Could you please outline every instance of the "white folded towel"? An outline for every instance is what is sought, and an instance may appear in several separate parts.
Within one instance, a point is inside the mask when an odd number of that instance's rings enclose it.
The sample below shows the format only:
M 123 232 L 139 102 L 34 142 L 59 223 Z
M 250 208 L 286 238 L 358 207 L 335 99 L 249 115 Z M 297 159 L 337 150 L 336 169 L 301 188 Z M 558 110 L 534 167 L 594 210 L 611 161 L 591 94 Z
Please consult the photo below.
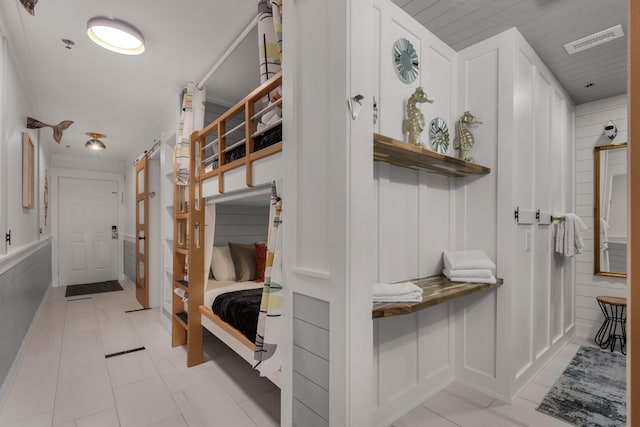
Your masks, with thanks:
M 490 269 L 474 269 L 452 270 L 446 269 L 442 270 L 444 275 L 449 278 L 453 277 L 462 278 L 490 278 L 495 277 L 495 271 Z
M 496 267 L 495 263 L 488 257 L 484 251 L 480 250 L 465 250 L 461 251 L 447 251 L 443 252 L 444 269 L 451 270 L 478 269 L 489 269 L 495 271 Z
M 422 299 L 422 293 L 413 292 L 415 293 L 395 296 L 377 297 L 372 298 L 374 303 L 391 303 L 414 302 L 422 302 L 423 298 Z
M 474 278 L 472 277 L 450 277 L 449 280 L 453 282 L 458 282 L 477 283 L 481 283 L 496 284 L 498 280 L 494 277 L 489 278 L 479 277 Z
M 421 302 L 423 290 L 411 282 L 404 282 L 400 283 L 373 283 L 373 302 Z

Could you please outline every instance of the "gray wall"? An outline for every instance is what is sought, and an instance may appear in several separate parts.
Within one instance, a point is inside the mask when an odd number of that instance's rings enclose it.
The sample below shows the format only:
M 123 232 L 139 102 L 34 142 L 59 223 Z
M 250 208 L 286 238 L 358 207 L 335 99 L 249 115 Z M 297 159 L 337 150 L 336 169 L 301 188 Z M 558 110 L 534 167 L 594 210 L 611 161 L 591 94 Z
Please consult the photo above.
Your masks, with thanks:
M 50 285 L 52 280 L 51 263 L 51 242 L 49 241 L 45 246 L 0 275 L 0 385 L 4 380 L 11 367 L 47 289 Z
M 135 264 L 136 260 L 135 247 L 135 242 L 125 239 L 124 242 L 124 274 L 131 282 L 135 284 Z
M 225 245 L 229 242 L 250 244 L 258 241 L 266 242 L 268 233 L 269 205 L 267 204 L 260 206 L 249 206 L 220 203 L 216 207 L 216 219 L 214 239 L 214 246 L 221 246 Z

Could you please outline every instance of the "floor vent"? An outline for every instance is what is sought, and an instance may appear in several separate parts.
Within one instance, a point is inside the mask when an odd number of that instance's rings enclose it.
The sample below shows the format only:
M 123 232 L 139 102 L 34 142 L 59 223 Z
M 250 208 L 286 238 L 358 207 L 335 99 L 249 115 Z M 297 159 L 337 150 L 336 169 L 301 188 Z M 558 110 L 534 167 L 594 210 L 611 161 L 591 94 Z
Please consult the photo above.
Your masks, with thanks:
M 72 301 L 76 301 L 83 300 L 92 299 L 92 297 L 83 297 L 83 298 L 67 299 L 65 300 L 68 302 Z
M 145 350 L 145 349 L 144 345 L 143 347 L 136 348 L 119 352 L 109 354 L 105 355 L 105 358 L 109 358 L 113 357 L 127 354 L 143 350 Z
M 141 308 L 139 309 L 134 309 L 125 311 L 125 313 L 130 313 L 142 311 L 149 310 L 152 308 Z
M 565 44 L 564 47 L 568 54 L 572 54 L 594 47 L 613 40 L 625 36 L 621 25 L 618 25 L 607 29 L 572 42 Z

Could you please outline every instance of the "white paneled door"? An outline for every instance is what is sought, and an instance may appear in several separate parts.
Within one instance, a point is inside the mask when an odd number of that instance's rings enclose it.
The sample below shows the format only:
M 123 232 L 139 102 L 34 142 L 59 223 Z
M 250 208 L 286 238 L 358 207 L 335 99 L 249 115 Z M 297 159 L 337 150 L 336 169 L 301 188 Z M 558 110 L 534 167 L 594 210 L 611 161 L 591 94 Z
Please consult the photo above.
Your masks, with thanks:
M 117 230 L 112 230 L 118 223 L 118 185 L 117 181 L 70 178 L 59 177 L 59 286 L 115 280 L 118 278 L 118 247 Z

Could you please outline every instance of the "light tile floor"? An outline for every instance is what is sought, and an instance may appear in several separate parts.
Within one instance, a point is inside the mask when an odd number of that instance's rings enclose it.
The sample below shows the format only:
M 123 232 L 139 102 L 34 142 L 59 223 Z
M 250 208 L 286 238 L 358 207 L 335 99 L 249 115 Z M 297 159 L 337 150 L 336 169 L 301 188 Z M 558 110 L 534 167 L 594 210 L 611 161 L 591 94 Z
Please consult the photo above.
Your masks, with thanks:
M 574 338 L 570 343 L 566 344 L 522 390 L 513 400 L 510 405 L 459 384 L 453 383 L 391 425 L 395 427 L 417 427 L 421 426 L 446 427 L 464 426 L 475 427 L 509 427 L 513 426 L 548 427 L 567 427 L 572 425 L 536 411 L 536 407 L 540 404 L 544 397 L 574 357 L 580 346 L 594 346 L 594 344 L 586 339 Z
M 186 368 L 186 352 L 184 347 L 171 348 L 171 334 L 162 326 L 159 309 L 130 312 L 124 312 L 141 308 L 131 290 L 64 298 L 65 288 L 51 288 L 43 305 L 41 313 L 13 381 L 0 407 L 0 427 L 64 427 L 221 426 L 279 426 L 280 390 L 268 380 L 259 377 L 250 365 L 210 334 L 205 337 L 205 363 L 192 368 Z M 108 358 L 104 355 L 144 346 L 145 350 Z
M 192 368 L 186 368 L 186 353 L 183 347 L 171 348 L 170 335 L 160 322 L 161 313 L 157 309 L 124 313 L 140 308 L 131 290 L 64 298 L 64 288 L 51 288 L 19 368 L 0 408 L 0 427 L 71 427 L 152 426 L 159 427 L 210 426 L 279 426 L 280 390 L 271 383 L 258 375 L 248 364 L 210 334 L 205 339 L 205 363 Z M 580 345 L 594 345 L 586 340 L 575 339 L 561 350 L 509 405 L 456 383 L 452 384 L 392 424 L 393 427 L 511 426 L 558 427 L 570 425 L 534 410 L 574 356 Z M 142 346 L 145 350 L 109 358 L 104 355 Z

